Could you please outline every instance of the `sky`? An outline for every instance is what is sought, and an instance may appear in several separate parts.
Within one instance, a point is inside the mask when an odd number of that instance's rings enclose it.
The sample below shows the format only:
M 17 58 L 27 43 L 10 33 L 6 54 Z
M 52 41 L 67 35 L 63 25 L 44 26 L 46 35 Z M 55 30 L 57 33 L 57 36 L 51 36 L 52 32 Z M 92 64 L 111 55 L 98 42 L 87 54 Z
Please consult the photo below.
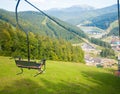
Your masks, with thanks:
M 40 9 L 43 10 L 47 10 L 53 8 L 59 8 L 57 9 L 69 7 L 76 5 L 88 5 L 92 6 L 96 8 L 101 8 L 109 6 L 115 4 L 117 4 L 117 0 L 27 0 L 36 6 Z M 17 0 L 1 0 L 0 4 L 0 8 L 10 11 L 15 11 L 15 7 L 17 2 Z M 21 0 L 18 10 L 20 11 L 35 10 L 34 8 L 33 8 L 29 5 L 23 0 Z

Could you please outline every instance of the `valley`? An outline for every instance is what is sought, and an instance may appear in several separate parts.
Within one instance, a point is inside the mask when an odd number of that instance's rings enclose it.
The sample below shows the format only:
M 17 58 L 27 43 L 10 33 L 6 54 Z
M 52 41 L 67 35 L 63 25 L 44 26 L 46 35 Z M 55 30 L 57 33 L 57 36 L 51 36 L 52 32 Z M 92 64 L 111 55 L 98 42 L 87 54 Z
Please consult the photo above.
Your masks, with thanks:
M 71 45 L 77 46 L 84 51 L 85 54 L 84 59 L 86 59 L 86 57 L 90 56 L 93 58 L 104 58 L 115 59 L 115 58 L 119 52 L 120 51 L 115 49 L 119 48 L 119 45 L 113 47 L 111 41 L 114 40 L 114 36 L 116 36 L 117 38 L 118 33 L 117 28 L 118 30 L 116 5 L 112 5 L 101 9 L 96 9 L 90 6 L 83 6 L 85 7 L 79 6 L 73 6 L 73 7 L 56 10 L 50 10 L 44 11 L 50 15 L 52 19 L 56 20 L 57 24 L 46 17 L 41 13 L 34 11 L 19 12 L 18 15 L 20 19 L 19 18 L 20 25 L 24 28 L 25 32 L 29 32 L 28 31 L 35 34 L 39 34 L 42 36 L 47 36 L 51 38 L 63 39 L 64 40 L 71 43 Z M 4 10 L 0 9 L 1 13 L 0 16 L 1 22 L 9 24 L 14 28 L 16 27 L 15 22 L 15 16 L 13 12 L 11 12 Z M 105 56 L 101 52 L 105 50 L 103 49 L 108 49 L 109 47 L 109 52 L 112 51 L 112 53 L 110 53 L 110 57 Z M 11 15 L 12 16 L 7 16 L 7 15 Z M 2 47 L 1 45 L 1 49 L 3 49 Z M 114 53 L 113 51 L 112 49 L 114 49 Z M 114 54 L 114 56 L 111 55 Z
M 10 11 L 4 9 L 0 9 L 0 94 L 119 94 L 120 92 L 120 38 L 119 34 L 120 34 L 118 22 L 117 6 L 118 5 L 114 4 L 112 5 L 100 8 L 95 8 L 89 5 L 76 5 L 64 8 L 58 8 L 50 9 L 42 11 L 29 10 L 25 5 L 18 7 L 21 9 L 26 7 L 27 11 L 22 11 L 16 10 L 16 12 Z M 24 1 L 31 5 L 36 2 L 40 1 L 40 7 L 44 3 L 49 4 L 43 7 L 47 8 L 51 2 L 55 5 L 59 5 L 64 2 L 61 0 L 45 1 L 47 0 L 31 0 L 32 4 L 26 0 Z M 23 0 L 16 0 L 18 1 L 17 5 L 21 1 L 21 6 Z M 71 0 L 72 3 L 77 1 Z M 92 1 L 88 1 L 84 0 L 87 3 Z M 70 1 L 66 4 L 70 4 Z M 12 5 L 10 3 L 10 8 Z

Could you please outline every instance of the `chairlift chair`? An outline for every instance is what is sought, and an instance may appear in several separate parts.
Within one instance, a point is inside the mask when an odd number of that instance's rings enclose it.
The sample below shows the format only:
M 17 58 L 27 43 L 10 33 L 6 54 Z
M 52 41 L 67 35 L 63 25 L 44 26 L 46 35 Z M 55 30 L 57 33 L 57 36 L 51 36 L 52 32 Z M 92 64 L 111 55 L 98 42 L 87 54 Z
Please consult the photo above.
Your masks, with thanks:
M 44 72 L 46 68 L 46 60 L 45 59 L 41 60 L 42 61 L 38 63 L 34 61 L 31 61 L 30 58 L 30 53 L 29 40 L 28 32 L 25 31 L 19 23 L 18 18 L 18 12 L 17 12 L 20 1 L 21 0 L 18 0 L 17 4 L 16 5 L 15 14 L 16 12 L 16 18 L 17 26 L 23 31 L 24 31 L 27 37 L 27 45 L 28 49 L 27 47 L 28 53 L 28 60 L 22 60 L 21 57 L 19 57 L 16 59 L 15 60 L 16 66 L 20 68 L 21 70 L 21 72 L 16 75 L 21 74 L 23 73 L 23 68 L 31 69 L 35 69 L 39 71 L 38 73 L 34 75 L 34 77 Z
M 34 61 L 28 61 L 19 59 L 15 59 L 16 66 L 20 68 L 21 70 L 21 72 L 16 75 L 24 73 L 23 72 L 23 68 L 32 69 L 37 69 L 39 72 L 38 73 L 34 75 L 34 77 L 44 72 L 46 68 L 45 64 L 46 66 L 45 62 L 47 61 L 45 59 L 41 60 L 42 61 L 38 63 Z

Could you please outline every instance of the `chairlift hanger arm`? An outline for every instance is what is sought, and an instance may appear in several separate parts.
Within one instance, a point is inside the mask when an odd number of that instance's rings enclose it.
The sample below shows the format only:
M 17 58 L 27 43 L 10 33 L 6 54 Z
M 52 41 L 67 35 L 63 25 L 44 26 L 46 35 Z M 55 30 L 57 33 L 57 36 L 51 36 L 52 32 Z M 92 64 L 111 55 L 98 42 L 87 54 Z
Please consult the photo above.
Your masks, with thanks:
M 29 39 L 28 32 L 25 31 L 19 23 L 18 19 L 19 21 L 18 16 L 18 8 L 20 1 L 21 0 L 18 0 L 16 6 L 15 10 L 16 18 L 17 26 L 23 31 L 24 31 L 27 37 L 27 41 L 28 53 L 28 61 L 30 61 L 30 52 Z
M 20 0 L 18 0 L 16 5 L 15 12 L 16 17 L 16 21 L 18 28 L 25 32 L 25 33 L 27 36 L 28 38 L 28 32 L 19 24 L 18 13 L 18 9 L 20 2 Z
M 15 10 L 16 20 L 17 25 L 21 30 L 25 32 L 28 37 L 28 34 L 22 27 L 19 23 L 18 14 L 18 8 L 20 1 L 21 0 L 18 0 L 16 6 Z
M 119 41 L 120 39 L 120 11 L 119 0 L 117 0 L 117 3 L 118 7 L 117 5 L 118 9 L 118 21 L 119 33 Z
M 20 1 L 21 0 L 17 0 L 19 1 L 17 2 L 15 10 L 16 18 L 17 25 L 19 26 L 18 17 L 18 8 Z

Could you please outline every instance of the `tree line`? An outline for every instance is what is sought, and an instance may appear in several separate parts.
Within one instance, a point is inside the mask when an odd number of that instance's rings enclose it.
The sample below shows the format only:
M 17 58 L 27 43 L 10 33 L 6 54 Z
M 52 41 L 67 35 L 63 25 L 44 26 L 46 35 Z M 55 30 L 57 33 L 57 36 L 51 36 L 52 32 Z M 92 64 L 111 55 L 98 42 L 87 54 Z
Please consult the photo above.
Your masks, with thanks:
M 59 38 L 59 40 L 55 38 L 50 38 L 47 36 L 43 36 L 39 34 L 35 34 L 31 32 L 29 32 L 29 36 L 30 48 L 30 55 L 31 59 L 43 59 L 43 58 L 51 60 L 69 61 L 78 62 L 84 62 L 84 53 L 80 47 L 73 47 L 71 43 Z M 17 28 L 12 27 L 11 25 L 5 22 L 1 21 L 0 22 L 0 55 L 16 57 L 17 56 L 21 56 L 23 58 L 27 58 L 27 42 L 25 33 L 21 31 Z
M 90 43 L 91 42 L 97 45 L 107 48 L 111 48 L 111 47 L 110 43 L 103 41 L 99 39 L 91 37 L 93 38 L 90 39 Z

